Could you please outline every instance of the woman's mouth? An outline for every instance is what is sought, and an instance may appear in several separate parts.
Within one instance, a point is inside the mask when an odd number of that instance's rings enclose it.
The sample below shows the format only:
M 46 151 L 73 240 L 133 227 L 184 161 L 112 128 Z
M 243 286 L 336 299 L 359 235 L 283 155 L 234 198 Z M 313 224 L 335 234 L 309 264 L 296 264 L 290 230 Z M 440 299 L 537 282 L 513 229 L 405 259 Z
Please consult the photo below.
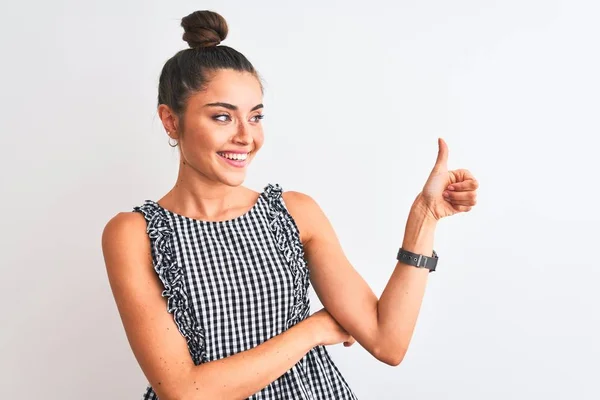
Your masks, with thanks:
M 249 160 L 250 153 L 235 153 L 221 152 L 217 152 L 220 158 L 224 160 L 228 164 L 235 167 L 241 168 L 246 166 Z

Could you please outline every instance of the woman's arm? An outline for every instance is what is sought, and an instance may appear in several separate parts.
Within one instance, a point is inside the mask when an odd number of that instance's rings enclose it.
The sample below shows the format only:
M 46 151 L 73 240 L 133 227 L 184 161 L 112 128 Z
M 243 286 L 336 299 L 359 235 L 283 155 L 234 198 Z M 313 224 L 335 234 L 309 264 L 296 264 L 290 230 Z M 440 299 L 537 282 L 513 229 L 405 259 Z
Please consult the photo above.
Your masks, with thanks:
M 244 399 L 257 392 L 282 375 L 301 359 L 310 349 L 321 343 L 323 336 L 318 320 L 310 317 L 282 333 L 253 348 L 222 359 L 195 366 L 191 358 L 185 339 L 179 332 L 171 314 L 167 312 L 166 300 L 160 295 L 163 289 L 152 265 L 150 242 L 146 232 L 146 222 L 141 214 L 135 213 L 120 213 L 108 222 L 102 236 L 102 247 L 110 284 L 129 343 L 140 366 L 151 385 L 161 400 L 178 399 Z
M 398 365 L 403 359 L 413 335 L 425 291 L 429 270 L 425 268 L 417 268 L 398 261 L 392 274 L 378 302 L 377 310 L 378 314 L 378 329 L 379 347 L 383 357 L 387 357 L 391 365 Z M 431 255 L 433 250 L 434 234 L 437 222 L 421 205 L 417 198 L 410 210 L 406 225 L 402 248 L 413 253 Z
M 320 208 L 312 198 L 299 192 L 285 192 L 282 196 L 297 221 L 303 237 L 313 285 L 317 294 L 325 307 L 338 323 L 367 350 L 381 361 L 391 365 L 398 365 L 403 359 L 411 339 L 421 305 L 429 270 L 418 268 L 398 262 L 382 295 L 379 300 L 364 280 L 352 266 L 344 254 L 332 226 Z M 427 255 L 432 255 L 434 231 L 438 220 L 461 212 L 469 212 L 476 203 L 477 191 L 479 183 L 467 169 L 447 170 L 448 146 L 442 138 L 438 138 L 438 155 L 434 166 L 423 188 L 412 205 L 407 221 L 403 246 L 407 251 Z
M 282 195 L 289 211 L 296 221 L 300 231 L 310 271 L 310 278 L 316 293 L 324 306 L 346 331 L 377 359 L 389 365 L 396 366 L 401 362 L 411 339 L 424 294 L 429 270 L 414 267 L 398 262 L 379 300 L 359 273 L 355 270 L 346 257 L 330 222 L 314 199 L 303 193 L 288 190 Z M 423 254 L 431 254 L 436 224 L 420 205 L 418 196 L 410 211 L 407 222 L 403 246 L 406 250 Z

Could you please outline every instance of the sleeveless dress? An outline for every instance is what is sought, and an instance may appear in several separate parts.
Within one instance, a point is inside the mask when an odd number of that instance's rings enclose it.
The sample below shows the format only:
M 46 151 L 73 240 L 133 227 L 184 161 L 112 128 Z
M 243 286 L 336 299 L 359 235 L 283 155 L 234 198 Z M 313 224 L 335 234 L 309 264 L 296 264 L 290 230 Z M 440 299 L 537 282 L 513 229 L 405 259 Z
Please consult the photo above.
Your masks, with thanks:
M 307 291 L 310 285 L 309 276 L 298 228 L 283 200 L 281 185 L 268 183 L 253 207 L 241 216 L 226 221 L 204 221 L 183 216 L 163 208 L 157 202 L 149 200 L 132 210 L 144 214 L 150 239 L 154 268 L 164 287 L 162 294 L 167 300 L 167 311 L 172 314 L 179 331 L 186 339 L 190 355 L 195 365 L 223 358 L 250 349 L 283 332 L 309 316 L 310 306 Z M 300 399 L 304 400 L 347 399 L 358 400 L 323 345 L 314 347 L 288 371 L 246 399 L 259 400 Z M 149 384 L 142 398 L 146 400 L 159 399 Z

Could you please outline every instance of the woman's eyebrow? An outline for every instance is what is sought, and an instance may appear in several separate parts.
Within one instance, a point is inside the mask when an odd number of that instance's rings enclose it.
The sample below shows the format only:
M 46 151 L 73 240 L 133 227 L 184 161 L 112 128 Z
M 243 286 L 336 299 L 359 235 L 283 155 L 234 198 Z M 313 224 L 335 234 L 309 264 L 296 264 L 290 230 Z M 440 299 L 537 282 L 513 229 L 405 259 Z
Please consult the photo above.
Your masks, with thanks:
M 204 105 L 204 107 L 212 106 L 215 107 L 222 107 L 235 111 L 239 110 L 238 109 L 238 107 L 234 105 L 228 103 L 220 102 L 216 102 L 212 103 L 209 103 Z M 252 111 L 265 107 L 262 103 L 253 107 L 251 110 Z

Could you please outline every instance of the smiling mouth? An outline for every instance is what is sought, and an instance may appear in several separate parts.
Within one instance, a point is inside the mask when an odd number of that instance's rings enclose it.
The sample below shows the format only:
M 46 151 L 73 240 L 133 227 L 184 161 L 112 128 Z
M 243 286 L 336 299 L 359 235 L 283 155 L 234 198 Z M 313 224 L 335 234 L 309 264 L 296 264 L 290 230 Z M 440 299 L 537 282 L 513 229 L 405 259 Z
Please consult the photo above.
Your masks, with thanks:
M 232 153 L 224 153 L 218 152 L 219 157 L 226 163 L 234 167 L 240 168 L 244 167 L 248 164 L 250 157 L 251 152 L 249 153 L 244 153 L 240 154 L 232 155 Z
M 235 161 L 243 161 L 247 160 L 252 152 L 244 153 L 235 153 L 221 152 L 217 152 L 218 155 L 228 160 Z

